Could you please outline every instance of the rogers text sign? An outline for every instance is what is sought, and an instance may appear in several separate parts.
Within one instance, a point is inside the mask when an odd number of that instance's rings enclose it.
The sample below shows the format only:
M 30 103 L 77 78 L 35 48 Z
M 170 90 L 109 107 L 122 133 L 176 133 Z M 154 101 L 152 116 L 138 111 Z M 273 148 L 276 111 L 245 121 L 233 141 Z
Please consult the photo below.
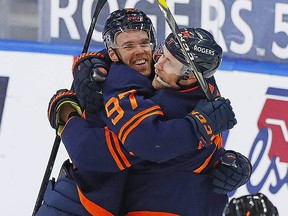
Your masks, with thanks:
M 222 47 L 227 57 L 240 58 L 255 60 L 287 63 L 288 57 L 288 0 L 279 0 L 273 1 L 267 0 L 257 1 L 243 0 L 239 1 L 223 0 L 197 0 L 193 1 L 185 0 L 169 0 L 168 3 L 170 9 L 180 27 L 187 26 L 201 27 L 211 31 L 218 42 Z M 83 44 L 86 37 L 97 0 L 40 0 L 41 7 L 40 16 L 42 23 L 40 30 L 40 40 L 48 42 L 73 43 Z M 155 0 L 108 0 L 100 13 L 94 33 L 92 37 L 93 45 L 102 45 L 102 40 L 101 33 L 105 21 L 109 13 L 120 8 L 129 7 L 134 7 L 142 10 L 147 13 L 154 23 L 158 36 L 158 41 L 162 39 L 170 32 L 169 28 L 161 14 Z

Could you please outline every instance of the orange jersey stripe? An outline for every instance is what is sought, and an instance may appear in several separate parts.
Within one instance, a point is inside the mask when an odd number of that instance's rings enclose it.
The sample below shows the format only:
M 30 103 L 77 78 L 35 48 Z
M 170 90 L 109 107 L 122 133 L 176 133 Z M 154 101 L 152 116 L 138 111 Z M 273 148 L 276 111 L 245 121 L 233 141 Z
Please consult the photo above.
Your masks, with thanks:
M 159 212 L 143 211 L 137 211 L 135 212 L 130 212 L 127 214 L 125 215 L 128 216 L 180 216 L 180 215 L 172 213 L 163 212 Z
M 112 133 L 112 136 L 117 150 L 120 156 L 124 163 L 127 167 L 130 167 L 131 165 L 127 158 L 123 152 L 120 146 L 120 144 L 117 136 L 115 135 L 117 134 Z
M 123 144 L 125 143 L 127 137 L 131 132 L 134 129 L 146 118 L 153 115 L 157 115 L 158 114 L 163 115 L 163 112 L 159 110 L 157 111 L 156 109 L 156 111 L 149 113 L 145 115 L 144 115 L 140 118 L 127 129 L 122 138 L 123 139 L 120 139 Z
M 214 136 L 213 142 L 217 145 L 217 146 L 219 150 L 222 146 L 222 135 L 220 134 L 218 134 Z
M 216 147 L 212 153 L 205 161 L 200 167 L 194 170 L 195 173 L 199 173 L 202 172 L 202 171 L 209 163 L 211 159 L 217 148 L 220 149 L 222 146 L 222 138 L 221 134 L 216 134 L 218 135 L 214 135 L 213 138 L 213 142 L 216 146 Z
M 208 84 L 210 92 L 213 93 L 215 88 L 212 84 L 208 83 L 210 84 Z
M 86 119 L 87 118 L 86 113 L 86 111 L 84 110 L 81 117 L 84 119 Z
M 116 164 L 119 168 L 121 170 L 125 169 L 124 168 L 122 164 L 114 150 L 112 146 L 112 143 L 110 137 L 110 131 L 106 126 L 104 129 L 105 131 L 106 143 L 111 154 Z
M 77 188 L 79 197 L 82 204 L 88 212 L 94 216 L 100 216 L 98 215 L 105 216 L 113 216 L 113 214 L 96 204 L 91 201 L 84 196 L 78 187 Z
M 62 137 L 62 134 L 65 128 L 69 121 L 75 117 L 76 116 L 69 118 L 63 127 L 63 129 L 61 131 L 59 136 Z
M 194 87 L 188 89 L 182 90 L 179 92 L 188 92 L 196 89 L 200 87 L 198 86 Z
M 207 168 L 207 166 L 209 163 L 211 159 L 217 148 L 217 146 L 216 146 L 212 153 L 210 155 L 204 162 L 202 165 L 193 171 L 195 173 L 201 173 L 206 166 Z
M 122 126 L 119 132 L 118 136 L 120 139 L 121 141 L 122 134 L 125 129 L 136 119 L 147 113 L 157 109 L 161 109 L 160 108 L 157 104 L 157 106 L 149 107 L 151 108 L 142 111 L 134 116 Z

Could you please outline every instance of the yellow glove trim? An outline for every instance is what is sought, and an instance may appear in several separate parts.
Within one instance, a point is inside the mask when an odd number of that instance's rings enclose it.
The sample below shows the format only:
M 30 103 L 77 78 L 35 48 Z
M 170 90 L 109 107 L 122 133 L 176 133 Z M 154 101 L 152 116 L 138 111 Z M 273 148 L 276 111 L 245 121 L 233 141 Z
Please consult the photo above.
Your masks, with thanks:
M 81 116 L 83 112 L 82 112 L 81 108 L 76 102 L 70 101 L 62 101 L 64 102 L 60 103 L 56 110 L 56 122 L 58 126 L 57 130 L 57 134 L 59 137 L 62 133 L 63 128 L 64 130 L 64 125 L 65 125 L 64 123 L 60 121 L 59 115 L 59 111 L 63 105 L 69 103 L 76 111 L 79 115 L 80 116 Z

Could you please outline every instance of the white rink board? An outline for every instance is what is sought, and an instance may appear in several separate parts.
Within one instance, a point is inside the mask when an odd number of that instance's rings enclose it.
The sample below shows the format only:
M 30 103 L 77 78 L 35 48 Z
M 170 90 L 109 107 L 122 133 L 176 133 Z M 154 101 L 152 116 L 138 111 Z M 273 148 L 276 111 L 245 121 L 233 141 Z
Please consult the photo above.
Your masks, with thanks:
M 73 59 L 71 56 L 67 56 L 33 53 L 0 52 L 0 63 L 2 66 L 0 70 L 0 76 L 8 76 L 9 78 L 7 93 L 0 131 L 0 168 L 1 172 L 0 185 L 2 185 L 0 200 L 0 216 L 25 216 L 32 215 L 34 206 L 46 167 L 55 137 L 55 132 L 50 126 L 47 116 L 47 109 L 49 100 L 56 91 L 61 88 L 70 88 L 72 79 L 71 67 Z M 57 176 L 62 162 L 67 158 L 65 148 L 60 148 L 53 172 L 53 176 Z
M 270 87 L 288 90 L 288 76 L 277 76 L 262 74 L 239 72 L 234 72 L 230 73 L 226 72 L 219 72 L 215 75 L 222 95 L 230 99 L 237 118 L 238 124 L 230 131 L 225 149 L 233 149 L 238 151 L 247 156 L 252 152 L 253 157 L 249 157 L 253 166 L 253 173 L 250 180 L 252 186 L 249 191 L 247 185 L 240 188 L 232 197 L 237 197 L 251 193 L 259 191 L 267 195 L 274 205 L 278 208 L 280 216 L 287 215 L 288 206 L 286 201 L 288 198 L 288 166 L 287 162 L 288 154 L 288 141 L 287 137 L 288 121 L 287 111 L 288 107 L 288 96 L 286 91 L 286 97 L 266 95 L 266 90 Z M 283 111 L 282 118 L 287 123 L 283 127 L 282 135 L 286 136 L 286 141 L 282 142 L 286 147 L 281 149 L 286 156 L 285 162 L 280 162 L 278 158 L 274 164 L 268 156 L 271 145 L 272 139 L 276 139 L 275 130 L 270 130 L 267 139 L 262 139 L 268 143 L 259 141 L 253 152 L 252 147 L 260 130 L 257 125 L 261 113 L 265 116 L 266 114 L 266 119 L 260 118 L 267 121 L 273 110 L 266 111 L 264 115 L 262 111 L 264 107 L 267 98 L 273 98 L 274 100 L 283 102 L 283 106 L 279 108 Z M 262 146 L 267 146 L 262 156 L 258 156 Z M 259 165 L 255 168 L 255 163 L 258 158 L 260 161 Z M 273 170 L 269 172 L 269 166 L 275 165 Z M 273 108 L 277 106 L 272 104 Z M 281 131 L 279 126 L 277 129 Z M 275 170 L 278 172 L 276 176 Z
M 6 52 L 0 51 L 0 76 L 9 76 L 7 93 L 0 131 L 0 166 L 1 174 L 0 183 L 1 187 L 0 206 L 0 215 L 6 216 L 31 215 L 55 137 L 55 131 L 50 127 L 47 117 L 47 106 L 52 95 L 60 88 L 70 88 L 72 79 L 71 68 L 73 57 L 71 56 L 49 54 Z M 226 149 L 235 149 L 248 156 L 251 151 L 252 145 L 259 131 L 257 124 L 260 114 L 267 97 L 266 92 L 269 87 L 284 89 L 288 90 L 288 76 L 275 76 L 243 72 L 227 72 L 220 71 L 215 75 L 223 96 L 230 98 L 237 116 L 238 124 L 229 134 Z M 263 176 L 267 171 L 271 161 L 268 156 L 268 149 L 267 147 L 258 167 L 252 175 L 251 184 L 267 195 L 277 207 L 281 216 L 286 214 L 288 207 L 284 205 L 288 199 L 287 182 L 287 162 L 275 161 L 281 179 L 286 178 L 286 183 L 273 195 L 269 189 L 270 185 L 275 186 L 277 182 L 275 172 L 270 172 L 267 178 Z M 56 178 L 61 164 L 67 157 L 65 150 L 61 145 L 52 175 Z M 236 197 L 249 193 L 246 185 L 235 193 Z M 252 159 L 253 164 L 256 159 L 256 153 L 260 149 L 256 149 Z M 256 186 L 264 179 L 263 186 Z M 287 98 L 281 96 L 280 100 L 288 100 Z

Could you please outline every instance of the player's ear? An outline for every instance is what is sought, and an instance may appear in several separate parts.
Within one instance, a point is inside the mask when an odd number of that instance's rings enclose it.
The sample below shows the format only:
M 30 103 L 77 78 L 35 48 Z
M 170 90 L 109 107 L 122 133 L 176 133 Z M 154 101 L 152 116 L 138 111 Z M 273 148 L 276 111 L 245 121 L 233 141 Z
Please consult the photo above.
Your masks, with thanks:
M 116 50 L 114 50 L 111 48 L 109 48 L 108 52 L 109 58 L 110 56 L 111 61 L 116 62 L 120 61 L 119 60 L 118 56 L 115 51 Z

